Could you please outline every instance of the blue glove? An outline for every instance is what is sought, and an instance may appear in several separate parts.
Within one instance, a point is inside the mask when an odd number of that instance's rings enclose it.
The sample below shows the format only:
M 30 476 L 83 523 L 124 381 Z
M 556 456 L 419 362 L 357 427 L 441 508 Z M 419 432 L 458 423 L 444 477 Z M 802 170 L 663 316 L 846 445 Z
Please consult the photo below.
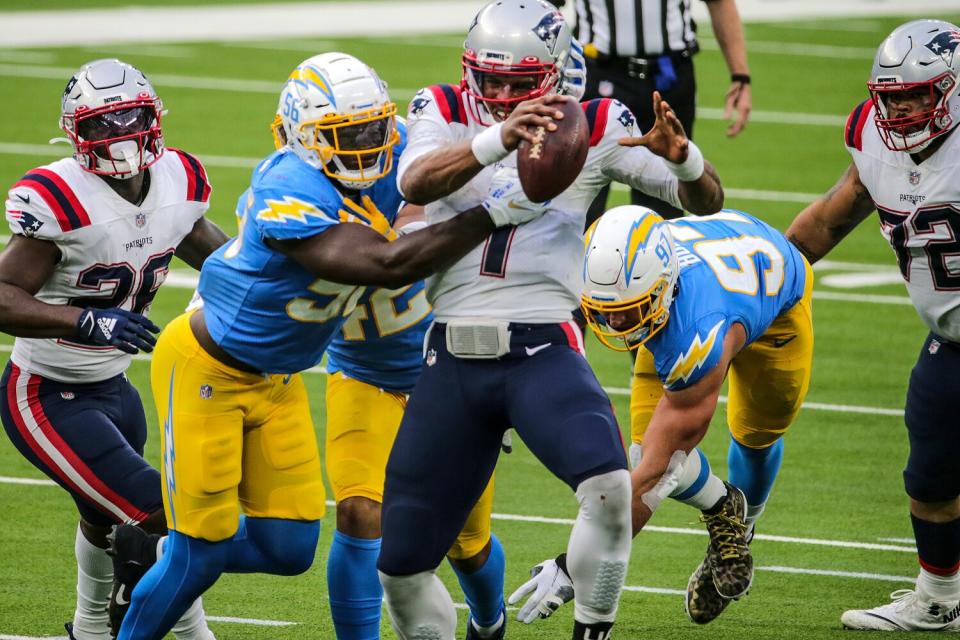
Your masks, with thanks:
M 657 69 L 654 81 L 656 90 L 662 93 L 669 91 L 677 80 L 677 76 L 670 56 L 665 55 L 657 58 Z
M 160 332 L 160 328 L 143 315 L 118 308 L 99 309 L 93 308 L 85 308 L 77 320 L 77 332 L 81 343 L 114 347 L 130 354 L 135 354 L 139 351 L 151 352 L 157 340 L 155 334 Z

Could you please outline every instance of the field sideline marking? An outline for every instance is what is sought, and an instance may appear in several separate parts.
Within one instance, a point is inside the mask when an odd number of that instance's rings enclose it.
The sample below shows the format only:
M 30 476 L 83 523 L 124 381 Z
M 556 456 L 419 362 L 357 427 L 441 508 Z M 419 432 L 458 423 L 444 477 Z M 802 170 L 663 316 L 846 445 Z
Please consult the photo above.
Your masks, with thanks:
M 250 618 L 246 618 L 227 616 L 216 616 L 206 615 L 207 621 L 226 623 L 273 627 L 285 627 L 299 625 L 299 622 L 272 620 L 265 620 Z M 41 636 L 37 637 L 31 636 L 0 634 L 0 640 L 69 640 L 64 636 Z

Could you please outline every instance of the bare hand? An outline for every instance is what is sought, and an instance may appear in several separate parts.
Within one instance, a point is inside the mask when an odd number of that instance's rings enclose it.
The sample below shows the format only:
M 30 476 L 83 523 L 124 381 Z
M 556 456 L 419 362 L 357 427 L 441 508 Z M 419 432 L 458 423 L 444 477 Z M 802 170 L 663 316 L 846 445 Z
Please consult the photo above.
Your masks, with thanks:
M 506 149 L 513 150 L 517 148 L 521 140 L 525 139 L 531 143 L 535 143 L 534 132 L 537 127 L 544 126 L 549 131 L 555 131 L 557 127 L 553 120 L 563 119 L 563 113 L 550 105 L 573 99 L 569 97 L 557 94 L 550 94 L 535 99 L 522 102 L 515 108 L 504 122 L 501 134 L 502 141 Z
M 687 158 L 689 141 L 681 124 L 675 113 L 666 101 L 662 100 L 660 93 L 655 91 L 653 95 L 653 108 L 655 116 L 655 121 L 653 127 L 641 137 L 629 137 L 618 140 L 620 145 L 629 147 L 640 146 L 646 147 L 654 154 L 677 164 L 684 162 Z
M 733 111 L 736 110 L 737 114 L 736 120 L 727 128 L 726 133 L 727 137 L 734 137 L 740 133 L 745 127 L 752 108 L 751 89 L 749 83 L 733 82 L 727 92 L 725 98 L 725 107 L 723 117 L 728 121 L 733 115 Z

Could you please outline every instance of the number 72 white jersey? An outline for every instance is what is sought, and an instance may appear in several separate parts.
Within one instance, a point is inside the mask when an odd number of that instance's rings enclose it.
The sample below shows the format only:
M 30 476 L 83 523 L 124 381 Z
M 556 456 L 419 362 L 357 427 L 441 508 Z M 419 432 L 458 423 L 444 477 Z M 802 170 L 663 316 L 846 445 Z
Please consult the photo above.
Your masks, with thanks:
M 955 131 L 947 136 L 939 150 L 918 165 L 908 153 L 888 150 L 874 125 L 875 109 L 870 101 L 865 101 L 850 114 L 845 131 L 845 141 L 864 184 L 877 207 L 882 234 L 892 247 L 912 301 L 922 319 L 932 331 L 952 341 L 960 341 L 960 200 L 960 135 Z
M 49 304 L 99 308 L 116 307 L 146 314 L 159 286 L 164 282 L 175 250 L 209 206 L 210 185 L 201 163 L 188 153 L 169 148 L 149 170 L 151 182 L 147 196 L 139 206 L 131 204 L 115 193 L 103 179 L 82 169 L 72 157 L 33 169 L 10 188 L 6 202 L 6 217 L 12 234 L 53 242 L 60 251 L 61 259 L 50 278 L 36 294 L 36 298 Z M 11 360 L 21 369 L 51 379 L 68 382 L 96 382 L 118 375 L 129 366 L 130 356 L 114 348 L 79 344 L 68 339 L 16 338 Z

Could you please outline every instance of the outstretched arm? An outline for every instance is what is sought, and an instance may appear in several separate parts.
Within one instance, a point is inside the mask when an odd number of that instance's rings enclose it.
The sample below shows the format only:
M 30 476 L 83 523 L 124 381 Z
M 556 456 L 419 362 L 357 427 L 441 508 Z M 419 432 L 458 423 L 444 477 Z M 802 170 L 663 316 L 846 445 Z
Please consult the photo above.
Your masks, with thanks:
M 706 3 L 710 15 L 713 31 L 731 76 L 731 83 L 725 97 L 724 119 L 732 118 L 734 110 L 737 112 L 736 119 L 725 131 L 730 138 L 740 133 L 746 125 L 752 106 L 752 99 L 749 67 L 747 61 L 747 52 L 742 24 L 735 0 L 711 0 Z
M 861 222 L 875 210 L 875 206 L 869 193 L 860 180 L 858 171 L 855 165 L 851 164 L 835 185 L 824 195 L 805 208 L 795 219 L 785 233 L 786 237 L 798 248 L 811 264 L 822 258 Z

